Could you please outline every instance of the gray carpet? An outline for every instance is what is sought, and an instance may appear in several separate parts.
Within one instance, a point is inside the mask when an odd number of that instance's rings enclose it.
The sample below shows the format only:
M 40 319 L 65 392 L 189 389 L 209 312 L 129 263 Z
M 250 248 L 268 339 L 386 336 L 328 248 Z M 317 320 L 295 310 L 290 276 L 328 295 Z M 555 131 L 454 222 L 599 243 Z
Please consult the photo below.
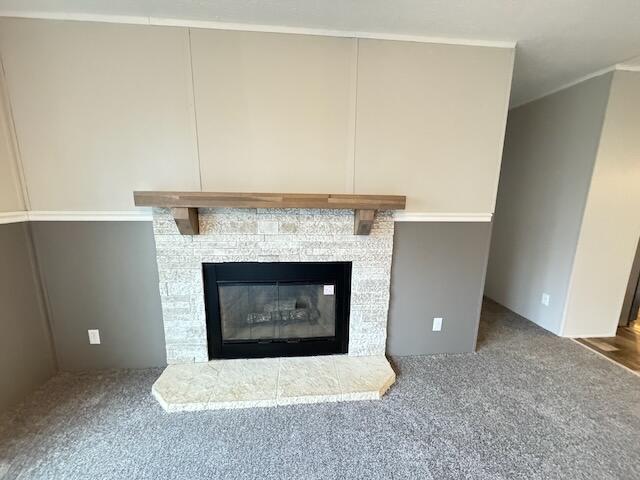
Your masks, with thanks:
M 569 340 L 557 338 L 492 303 L 485 304 L 479 350 L 476 354 L 394 358 L 398 380 L 383 401 L 281 407 L 265 409 L 165 414 L 148 393 L 160 370 L 117 371 L 58 375 L 16 409 L 0 416 L 0 475 L 5 470 L 4 479 L 342 479 L 640 479 L 640 379 Z

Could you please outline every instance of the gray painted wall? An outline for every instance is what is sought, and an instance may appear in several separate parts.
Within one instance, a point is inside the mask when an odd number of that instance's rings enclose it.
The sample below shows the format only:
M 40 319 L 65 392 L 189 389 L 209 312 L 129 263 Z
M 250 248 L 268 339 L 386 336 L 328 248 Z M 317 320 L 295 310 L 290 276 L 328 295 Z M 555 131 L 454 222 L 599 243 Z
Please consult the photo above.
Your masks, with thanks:
M 486 284 L 486 295 L 546 329 L 560 335 L 565 302 L 583 214 L 600 138 L 611 84 L 612 74 L 607 74 L 584 82 L 513 110 L 509 114 Z M 550 303 L 548 307 L 541 304 L 542 293 L 550 294 Z
M 150 222 L 35 222 L 33 232 L 50 307 L 52 327 L 60 368 L 66 370 L 162 366 L 166 364 L 154 240 Z M 396 223 L 389 321 L 388 352 L 393 355 L 406 355 L 474 351 L 491 228 L 490 223 Z M 100 328 L 102 345 L 88 344 L 87 329 Z M 439 333 L 431 331 L 432 318 L 437 316 L 444 317 L 443 329 Z
M 73 370 L 101 368 L 135 368 L 165 365 L 164 337 L 160 303 L 154 241 L 150 222 L 37 222 L 32 224 L 37 253 L 50 306 L 51 322 L 60 370 Z M 102 344 L 89 345 L 87 329 L 100 329 Z
M 22 223 L 16 224 L 0 225 L 0 323 L 0 411 L 14 404 L 50 377 L 55 372 L 55 364 L 38 277 L 32 255 L 29 225 Z
M 473 352 L 475 348 L 491 232 L 491 223 L 396 223 L 387 348 L 390 355 L 412 355 L 442 353 Z M 443 317 L 443 326 L 441 332 L 432 332 L 433 317 Z

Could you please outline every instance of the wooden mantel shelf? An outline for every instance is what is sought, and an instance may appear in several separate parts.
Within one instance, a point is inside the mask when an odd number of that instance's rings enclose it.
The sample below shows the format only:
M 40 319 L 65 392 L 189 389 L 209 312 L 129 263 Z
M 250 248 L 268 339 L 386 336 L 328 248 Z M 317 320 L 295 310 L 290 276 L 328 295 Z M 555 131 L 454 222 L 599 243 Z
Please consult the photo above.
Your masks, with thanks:
M 135 191 L 134 196 L 135 206 L 167 207 L 171 209 L 180 233 L 192 235 L 198 235 L 198 208 L 294 208 L 317 209 L 355 209 L 354 233 L 360 235 L 365 235 L 369 234 L 377 210 L 401 210 L 405 208 L 406 196 L 386 195 L 327 194 L 265 193 L 190 192 L 148 191 Z

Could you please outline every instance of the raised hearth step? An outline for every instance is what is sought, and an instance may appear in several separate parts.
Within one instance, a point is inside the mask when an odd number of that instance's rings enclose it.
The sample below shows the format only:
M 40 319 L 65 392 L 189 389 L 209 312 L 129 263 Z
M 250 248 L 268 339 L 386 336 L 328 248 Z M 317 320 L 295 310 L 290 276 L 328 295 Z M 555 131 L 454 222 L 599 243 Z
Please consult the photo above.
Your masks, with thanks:
M 169 365 L 152 387 L 152 393 L 167 412 L 259 407 L 271 407 L 294 404 L 366 400 L 378 400 L 395 381 L 395 374 L 385 356 L 367 356 L 327 355 L 322 356 L 249 359 L 215 360 L 209 362 Z

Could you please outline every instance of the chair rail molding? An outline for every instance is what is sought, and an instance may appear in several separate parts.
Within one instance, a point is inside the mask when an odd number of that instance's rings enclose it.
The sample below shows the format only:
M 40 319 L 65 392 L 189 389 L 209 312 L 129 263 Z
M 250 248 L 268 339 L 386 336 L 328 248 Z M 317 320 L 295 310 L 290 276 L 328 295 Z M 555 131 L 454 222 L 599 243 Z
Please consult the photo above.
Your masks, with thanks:
M 492 222 L 493 213 L 442 213 L 420 212 L 403 212 L 398 211 L 394 213 L 394 221 L 399 222 Z
M 0 212 L 0 224 L 15 223 L 31 221 L 146 221 L 151 222 L 153 219 L 151 209 L 139 209 L 130 211 L 29 211 L 7 212 Z
M 19 211 L 15 212 L 0 212 L 0 224 L 5 224 L 25 222 L 28 221 L 28 212 L 24 211 Z
M 151 222 L 153 217 L 151 208 L 138 208 L 137 210 L 125 211 L 24 211 L 0 212 L 0 224 L 6 224 L 33 221 L 85 221 L 89 222 L 102 221 L 132 221 Z M 493 213 L 444 213 L 395 211 L 393 218 L 395 222 L 492 222 Z

